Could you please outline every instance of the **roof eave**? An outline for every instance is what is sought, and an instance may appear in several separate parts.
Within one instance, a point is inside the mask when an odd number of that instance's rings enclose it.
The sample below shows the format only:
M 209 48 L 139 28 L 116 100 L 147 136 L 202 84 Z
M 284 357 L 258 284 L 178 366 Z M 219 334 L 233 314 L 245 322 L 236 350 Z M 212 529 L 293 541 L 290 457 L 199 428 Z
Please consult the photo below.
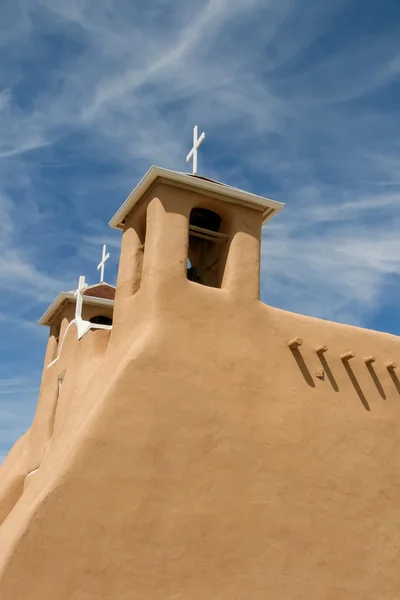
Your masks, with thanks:
M 263 211 L 263 224 L 271 218 L 284 207 L 284 203 L 279 202 L 266 198 L 232 187 L 200 178 L 191 180 L 193 181 L 188 180 L 188 175 L 154 166 L 152 166 L 129 195 L 125 201 L 109 222 L 110 227 L 116 229 L 123 229 L 123 222 L 130 211 L 149 188 L 156 181 L 157 177 L 183 184 L 203 192 L 207 192 L 211 195 L 230 198 L 235 200 L 239 203 L 256 205 L 259 209 Z
M 38 323 L 41 326 L 47 326 L 51 325 L 51 318 L 60 307 L 65 300 L 69 300 L 74 301 L 75 297 L 73 292 L 60 292 L 56 298 L 39 320 Z M 114 300 L 111 299 L 99 298 L 92 296 L 83 296 L 83 305 L 88 304 L 102 306 L 112 307 L 114 304 Z

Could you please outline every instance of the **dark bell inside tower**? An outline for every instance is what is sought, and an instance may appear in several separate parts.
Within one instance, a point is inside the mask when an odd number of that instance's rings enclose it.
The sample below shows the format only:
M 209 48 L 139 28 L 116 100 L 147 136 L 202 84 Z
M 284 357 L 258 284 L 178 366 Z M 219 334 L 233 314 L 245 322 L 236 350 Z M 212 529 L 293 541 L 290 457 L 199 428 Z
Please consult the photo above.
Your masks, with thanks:
M 202 208 L 195 208 L 191 211 L 190 220 L 190 226 L 200 227 L 200 228 L 208 230 L 212 232 L 219 232 L 221 224 L 221 217 L 216 213 L 210 210 Z
M 191 210 L 189 225 L 189 250 L 188 257 L 190 265 L 187 271 L 187 276 L 189 280 L 212 287 L 220 287 L 220 265 L 222 248 L 227 239 L 226 235 L 220 232 L 222 221 L 220 215 L 208 209 L 197 207 Z

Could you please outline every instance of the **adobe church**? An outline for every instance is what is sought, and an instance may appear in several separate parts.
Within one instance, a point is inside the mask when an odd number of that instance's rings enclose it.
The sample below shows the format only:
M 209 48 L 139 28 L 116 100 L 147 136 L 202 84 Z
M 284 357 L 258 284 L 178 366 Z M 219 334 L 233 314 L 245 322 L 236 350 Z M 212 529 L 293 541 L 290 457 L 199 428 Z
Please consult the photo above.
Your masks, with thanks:
M 104 282 L 89 287 L 82 276 L 76 291 L 60 293 L 39 322 L 50 330 L 36 415 L 30 428 L 14 446 L 0 469 L 0 599 L 7 600 L 394 600 L 400 598 L 400 380 L 400 342 L 396 336 L 289 313 L 259 302 L 261 230 L 283 205 L 202 177 L 151 167 L 109 223 L 123 233 L 116 288 Z

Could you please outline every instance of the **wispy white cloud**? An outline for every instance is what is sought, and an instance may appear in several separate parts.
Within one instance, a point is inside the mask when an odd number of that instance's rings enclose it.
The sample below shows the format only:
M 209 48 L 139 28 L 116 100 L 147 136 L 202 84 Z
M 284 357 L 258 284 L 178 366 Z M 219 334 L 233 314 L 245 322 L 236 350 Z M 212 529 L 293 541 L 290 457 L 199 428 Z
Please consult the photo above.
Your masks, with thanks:
M 1 112 L 8 106 L 9 106 L 11 99 L 11 91 L 8 89 L 6 89 L 0 92 L 0 119 L 2 118 L 1 116 Z
M 265 299 L 276 305 L 307 314 L 361 325 L 378 304 L 387 302 L 387 298 L 383 298 L 389 277 L 399 286 L 400 264 L 400 240 L 398 233 L 400 218 L 400 194 L 368 195 L 326 204 L 320 199 L 318 190 L 311 187 L 301 192 L 305 200 L 303 205 L 298 204 L 294 210 L 288 212 L 264 231 L 263 243 L 263 275 Z
M 24 250 L 23 243 L 19 246 L 15 243 L 16 227 L 12 214 L 14 211 L 11 200 L 3 195 L 0 195 L 0 290 L 4 292 L 8 290 L 12 290 L 16 291 L 22 295 L 32 295 L 39 299 L 45 297 L 59 289 L 61 284 L 60 280 L 53 278 L 37 268 L 29 259 Z

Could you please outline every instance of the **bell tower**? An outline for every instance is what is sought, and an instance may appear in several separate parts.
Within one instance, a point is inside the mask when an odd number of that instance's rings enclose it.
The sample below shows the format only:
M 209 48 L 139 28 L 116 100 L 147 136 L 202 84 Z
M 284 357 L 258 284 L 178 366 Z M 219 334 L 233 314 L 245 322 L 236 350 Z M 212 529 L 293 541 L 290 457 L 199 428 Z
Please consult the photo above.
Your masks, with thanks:
M 200 176 L 181 173 L 153 166 L 135 188 L 109 223 L 111 227 L 122 230 L 123 236 L 115 303 L 115 318 L 118 319 L 119 305 L 136 294 L 144 287 L 149 295 L 156 301 L 164 302 L 181 293 L 186 286 L 197 286 L 199 293 L 203 287 L 219 289 L 239 300 L 250 301 L 259 299 L 260 258 L 261 230 L 263 225 L 283 207 L 281 203 L 246 192 Z

